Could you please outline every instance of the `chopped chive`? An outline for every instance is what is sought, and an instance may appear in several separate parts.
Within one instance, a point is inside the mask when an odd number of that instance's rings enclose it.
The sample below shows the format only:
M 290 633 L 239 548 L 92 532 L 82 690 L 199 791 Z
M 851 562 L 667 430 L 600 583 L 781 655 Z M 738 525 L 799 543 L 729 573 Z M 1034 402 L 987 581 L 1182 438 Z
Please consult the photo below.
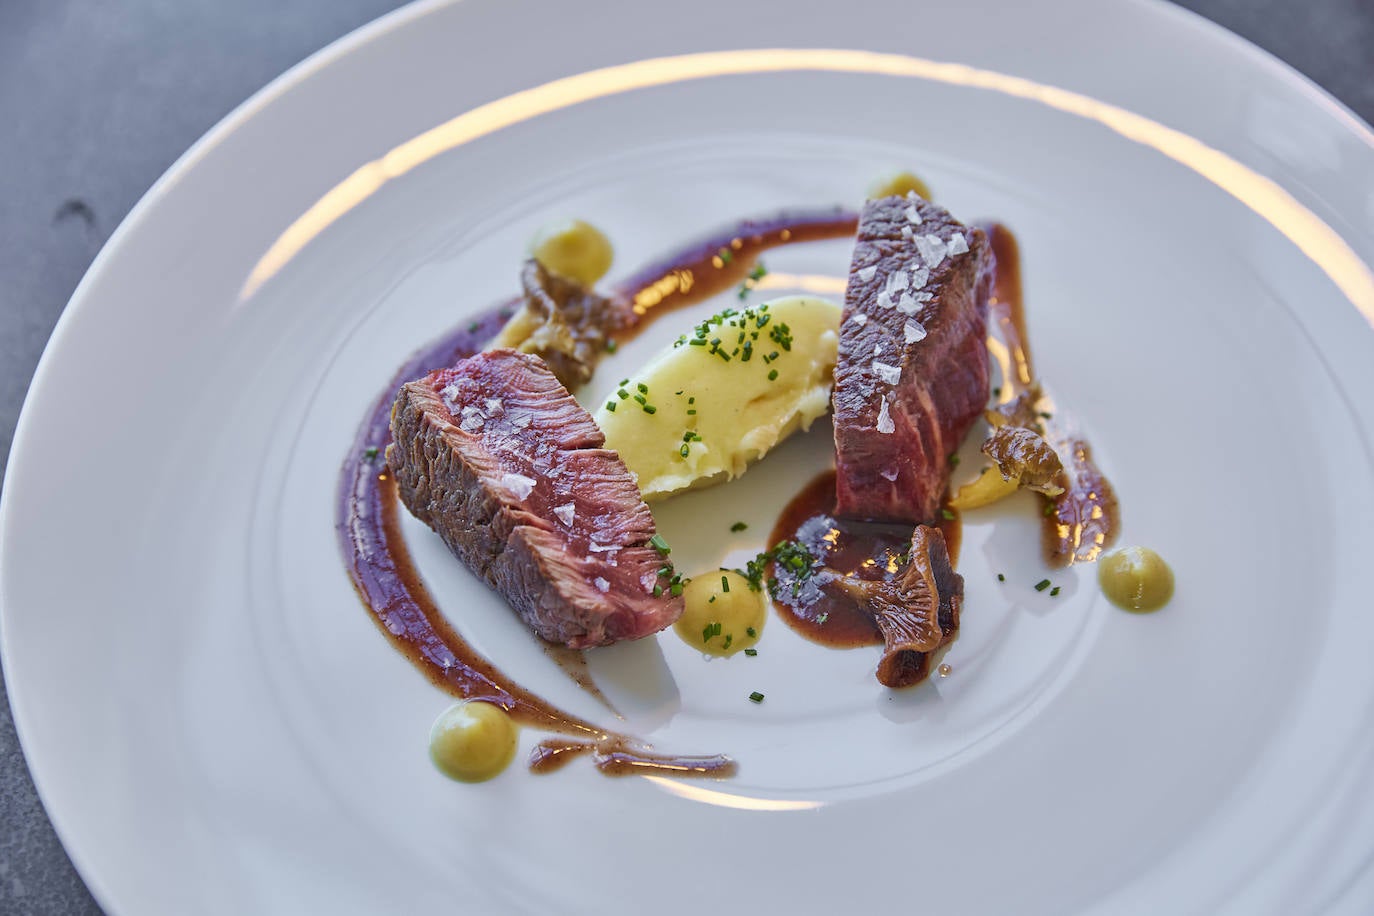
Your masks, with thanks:
M 688 341 L 689 345 L 698 346 L 706 346 L 706 341 L 701 338 L 694 338 Z
M 942 517 L 946 520 L 954 520 L 956 517 L 955 513 L 951 510 L 947 508 L 941 510 Z
M 620 399 L 624 400 L 629 398 L 630 396 L 628 392 L 622 388 L 617 391 L 617 395 Z
M 721 579 L 722 591 L 727 594 L 730 590 L 728 579 L 726 576 L 722 576 Z
M 1005 582 L 1005 575 L 1002 573 L 998 573 L 997 578 L 999 582 Z
M 718 255 L 723 263 L 728 265 L 733 261 L 733 254 L 729 249 L 723 248 L 719 250 Z
M 1050 594 L 1051 597 L 1057 597 L 1061 590 L 1061 587 L 1056 586 L 1051 589 Z
M 774 369 L 771 369 L 768 375 L 768 379 L 773 382 L 778 376 L 778 370 Z
M 638 391 L 641 393 L 648 394 L 648 386 L 643 383 L 638 383 L 637 386 Z
M 760 704 L 764 700 L 765 696 L 762 692 L 754 691 L 749 695 L 749 699 L 756 704 Z
M 712 635 L 712 626 L 708 623 L 703 629 L 702 635 L 703 643 L 704 644 L 708 643 Z
M 647 402 L 646 398 L 641 394 L 636 394 L 638 395 L 634 395 L 633 399 L 642 406 L 646 404 Z
M 613 401 L 608 401 L 605 406 L 608 411 L 613 412 L 616 410 L 616 403 Z
M 1043 512 L 1044 517 L 1052 517 L 1055 513 L 1055 503 L 1047 503 Z
M 608 340 L 605 347 L 606 353 L 614 354 L 618 348 L 618 343 L 614 340 Z
M 716 597 L 717 596 L 713 595 L 708 598 L 708 603 L 713 603 L 716 601 Z
M 628 377 L 621 380 L 618 384 L 622 387 L 629 384 L 629 379 Z
M 1043 412 L 1043 411 L 1039 413 L 1039 416 L 1045 419 L 1051 419 L 1053 415 L 1049 412 Z
M 687 409 L 686 414 L 690 416 L 698 414 L 696 413 L 698 412 L 694 409 Z
M 757 635 L 757 630 L 753 627 L 747 627 L 746 632 L 747 636 L 751 638 L 756 638 L 758 634 Z
M 732 532 L 740 532 L 746 530 L 748 526 L 745 522 L 739 521 L 731 525 L 730 530 Z
M 683 444 L 679 449 L 679 453 L 682 458 L 688 458 L 690 453 L 690 449 L 687 444 Z
M 469 324 L 468 329 L 467 329 L 469 333 L 473 333 L 477 331 L 480 326 L 480 322 L 475 321 Z
M 368 447 L 364 452 L 364 456 L 366 460 L 371 461 L 375 459 L 379 453 L 379 449 L 374 446 L 372 447 Z
M 727 650 L 731 645 L 733 641 L 733 634 L 727 634 L 724 641 L 722 648 Z
M 823 624 L 827 622 L 828 618 L 828 612 L 824 612 L 816 616 L 815 620 L 817 624 Z
M 684 392 L 683 390 L 679 390 L 675 392 L 676 397 L 677 396 L 681 396 Z
M 660 597 L 663 593 L 663 589 L 661 585 L 655 585 L 653 591 L 653 595 L 656 597 Z
M 671 548 L 662 537 L 660 534 L 656 533 L 649 539 L 649 545 L 653 547 L 660 555 L 666 556 L 671 552 Z
M 684 586 L 681 582 L 675 582 L 670 585 L 670 592 L 673 597 L 681 596 L 683 592 Z
M 1000 397 L 1001 391 L 1001 387 L 995 387 L 991 390 L 994 397 Z
M 693 396 L 689 396 L 688 400 L 688 404 L 694 404 L 695 402 L 695 397 Z
M 743 650 L 745 655 L 750 657 L 754 657 L 758 655 L 757 649 L 751 648 L 747 648 Z
M 646 405 L 642 408 L 644 412 L 652 415 L 652 414 L 656 413 L 656 407 L 652 405 Z
M 949 459 L 949 463 L 950 467 L 957 467 L 961 460 L 959 455 L 956 453 L 950 455 Z
M 1034 585 L 1035 591 L 1042 592 L 1051 585 L 1050 579 L 1043 579 Z

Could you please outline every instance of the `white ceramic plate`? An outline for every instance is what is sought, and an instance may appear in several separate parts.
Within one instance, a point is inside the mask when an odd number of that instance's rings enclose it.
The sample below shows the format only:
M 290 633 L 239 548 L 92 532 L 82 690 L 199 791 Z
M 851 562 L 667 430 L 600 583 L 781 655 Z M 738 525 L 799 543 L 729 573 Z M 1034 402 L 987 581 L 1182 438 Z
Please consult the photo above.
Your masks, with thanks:
M 912 4 L 864 0 L 808 8 L 777 2 L 515 4 L 475 0 L 410 7 L 338 43 L 264 90 L 189 152 L 147 196 L 100 256 L 63 317 L 29 393 L 3 493 L 3 638 L 11 701 L 40 792 L 73 859 L 103 905 L 118 914 L 466 911 L 923 910 L 960 913 L 1367 912 L 1374 904 L 1370 715 L 1374 697 L 1368 567 L 1374 426 L 1374 141 L 1366 127 L 1292 73 L 1227 34 L 1164 5 L 1130 2 Z M 1021 237 L 1030 322 L 1041 371 L 1089 429 L 1124 504 L 1124 543 L 1148 543 L 1173 561 L 1179 592 L 1165 612 L 1141 618 L 1115 611 L 1096 592 L 1091 568 L 1054 575 L 1065 591 L 1053 601 L 1029 588 L 1042 575 L 1031 521 L 971 516 L 962 561 L 969 596 L 950 676 L 897 696 L 871 681 L 875 652 L 821 650 L 772 622 L 754 659 L 707 662 L 674 638 L 597 654 L 592 668 L 637 731 L 667 750 L 732 753 L 742 764 L 734 781 L 607 780 L 583 764 L 540 778 L 518 766 L 479 788 L 446 782 L 426 760 L 426 729 L 447 701 L 386 644 L 351 591 L 334 539 L 333 485 L 361 413 L 412 348 L 513 290 L 524 239 L 546 218 L 577 214 L 607 228 L 618 246 L 617 274 L 707 228 L 788 205 L 854 203 L 878 171 L 913 166 L 956 214 L 1001 218 Z M 823 439 L 790 443 L 741 485 L 701 493 L 659 512 L 689 571 L 755 548 L 783 497 L 825 460 Z M 425 530 L 406 529 L 424 576 L 473 641 L 519 679 L 578 714 L 605 718 Z M 787 254 L 799 270 L 842 271 L 843 244 Z

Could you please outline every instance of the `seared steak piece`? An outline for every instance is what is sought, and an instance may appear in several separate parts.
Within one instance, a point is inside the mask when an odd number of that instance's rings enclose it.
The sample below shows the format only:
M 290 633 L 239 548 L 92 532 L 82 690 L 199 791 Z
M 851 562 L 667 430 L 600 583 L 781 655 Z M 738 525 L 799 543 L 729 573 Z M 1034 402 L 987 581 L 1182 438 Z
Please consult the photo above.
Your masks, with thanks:
M 542 357 L 560 382 L 571 390 L 587 382 L 616 331 L 629 327 L 635 316 L 626 304 L 604 297 L 574 281 L 549 271 L 534 259 L 528 259 L 522 267 L 521 278 L 524 302 L 498 335 L 492 346 L 513 348 Z
M 392 441 L 386 458 L 407 509 L 437 532 L 464 563 L 503 596 L 532 629 L 546 640 L 578 649 L 646 636 L 671 625 L 683 612 L 682 598 L 671 596 L 671 566 L 653 544 L 655 524 L 630 473 L 615 452 L 603 449 L 603 433 L 539 358 L 507 349 L 486 351 L 402 386 L 391 413 Z
M 837 512 L 843 516 L 898 522 L 928 522 L 937 516 L 947 481 L 947 461 L 987 403 L 989 371 L 985 341 L 987 304 L 992 282 L 993 257 L 984 232 L 964 226 L 938 206 L 911 195 L 870 200 L 863 207 L 847 287 L 832 400 L 837 456 Z

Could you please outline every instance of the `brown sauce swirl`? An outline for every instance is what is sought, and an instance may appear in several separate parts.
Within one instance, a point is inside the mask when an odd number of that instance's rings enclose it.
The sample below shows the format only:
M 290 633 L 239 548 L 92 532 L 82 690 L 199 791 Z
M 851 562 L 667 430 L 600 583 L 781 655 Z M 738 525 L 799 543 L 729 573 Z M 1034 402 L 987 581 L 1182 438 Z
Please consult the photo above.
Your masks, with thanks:
M 519 723 L 565 736 L 546 740 L 535 748 L 528 765 L 535 772 L 551 772 L 573 758 L 590 754 L 597 768 L 608 775 L 653 772 L 664 775 L 725 777 L 734 774 L 736 764 L 725 756 L 670 756 L 653 753 L 639 741 L 604 729 L 568 713 L 523 688 L 474 650 L 442 614 L 415 567 L 400 532 L 399 503 L 394 485 L 381 457 L 390 441 L 389 412 L 394 394 L 401 384 L 478 352 L 499 330 L 520 302 L 514 300 L 498 305 L 415 353 L 398 371 L 366 415 L 340 473 L 336 530 L 346 567 L 360 599 L 388 640 L 437 687 L 460 699 L 485 701 L 503 708 Z M 786 214 L 769 220 L 743 222 L 725 233 L 690 246 L 641 271 L 617 287 L 613 294 L 630 305 L 637 317 L 632 331 L 667 312 L 718 293 L 743 279 L 759 253 L 777 245 L 852 235 L 857 219 L 853 213 L 837 210 L 822 213 Z M 577 682 L 605 702 L 577 662 L 560 653 L 555 658 Z
M 730 231 L 690 246 L 637 272 L 616 287 L 614 296 L 628 304 L 637 319 L 624 339 L 667 312 L 723 292 L 744 281 L 762 252 L 782 245 L 852 236 L 857 228 L 857 217 L 854 213 L 837 209 L 828 211 L 781 214 L 768 219 L 743 221 Z
M 1023 396 L 1035 398 L 1036 418 L 1035 427 L 1063 461 L 1067 485 L 1064 492 L 1055 497 L 1046 497 L 1046 510 L 1042 527 L 1042 545 L 1046 562 L 1055 568 L 1094 560 L 1115 541 L 1120 529 L 1120 509 L 1113 487 L 1094 461 L 1089 444 L 1060 416 L 1051 399 L 1044 395 L 1033 369 L 1021 286 L 1019 246 L 1011 231 L 999 223 L 984 225 L 996 259 L 993 293 L 989 301 L 991 330 L 988 349 L 1000 364 L 1003 381 L 996 403 L 1008 404 Z
M 876 622 L 845 587 L 846 580 L 895 581 L 905 567 L 912 536 L 912 526 L 849 520 L 836 517 L 836 473 L 832 470 L 817 476 L 788 503 L 774 526 L 768 543 L 774 547 L 788 541 L 801 545 L 812 560 L 809 569 L 777 559 L 771 566 L 773 603 L 780 618 L 800 634 L 817 643 L 838 649 L 883 644 L 884 640 Z M 961 527 L 957 513 L 951 518 L 942 517 L 940 525 L 952 563 L 957 564 Z

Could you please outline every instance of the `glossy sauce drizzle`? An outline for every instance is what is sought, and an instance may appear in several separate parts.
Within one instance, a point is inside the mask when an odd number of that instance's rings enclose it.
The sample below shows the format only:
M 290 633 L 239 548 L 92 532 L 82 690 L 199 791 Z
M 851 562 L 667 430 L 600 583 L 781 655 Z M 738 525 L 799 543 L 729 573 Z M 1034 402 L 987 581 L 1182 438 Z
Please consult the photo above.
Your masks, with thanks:
M 503 303 L 417 352 L 401 367 L 367 413 L 341 470 L 336 525 L 341 552 L 359 597 L 389 641 L 434 684 L 459 699 L 487 701 L 504 709 L 519 723 L 562 735 L 541 742 L 531 755 L 530 768 L 536 772 L 551 772 L 577 756 L 591 755 L 598 770 L 609 775 L 650 772 L 666 775 L 726 777 L 734 772 L 735 763 L 722 755 L 686 757 L 655 754 L 631 737 L 602 729 L 562 710 L 522 688 L 474 650 L 442 614 L 416 570 L 400 532 L 399 501 L 382 457 L 390 440 L 389 412 L 399 385 L 478 352 L 510 316 L 519 300 Z M 743 279 L 759 253 L 777 245 L 851 235 L 858 220 L 853 213 L 838 211 L 785 215 L 770 220 L 743 222 L 726 233 L 672 254 L 620 284 L 613 294 L 635 314 L 630 333 L 663 314 L 718 293 Z M 579 666 L 560 654 L 560 665 L 575 672 Z
M 1052 400 L 1042 392 L 1036 404 L 1038 430 L 1064 463 L 1067 482 L 1066 492 L 1046 501 L 1047 509 L 1042 526 L 1042 542 L 1046 562 L 1055 567 L 1093 561 L 1116 540 L 1120 525 L 1119 505 L 1113 487 L 1094 462 L 1089 444 L 1057 411 Z M 1006 404 L 1038 390 L 1025 323 L 1020 274 L 1019 247 L 1013 234 L 1004 226 L 995 223 L 984 226 L 996 258 L 993 294 L 989 301 L 992 331 L 987 345 L 1000 366 L 1003 380 L 997 403 Z
M 812 567 L 804 573 L 784 562 L 774 562 L 772 569 L 776 584 L 771 593 L 779 617 L 800 634 L 819 644 L 839 648 L 883 644 L 883 637 L 869 611 L 865 610 L 844 587 L 846 580 L 893 581 L 904 571 L 912 537 L 912 525 L 852 521 L 836 517 L 836 473 L 832 469 L 816 477 L 789 502 L 773 528 L 769 543 L 774 546 L 791 540 L 801 545 L 812 558 Z M 939 526 L 944 534 L 952 565 L 957 565 L 961 528 L 957 514 L 952 518 L 942 518 Z

